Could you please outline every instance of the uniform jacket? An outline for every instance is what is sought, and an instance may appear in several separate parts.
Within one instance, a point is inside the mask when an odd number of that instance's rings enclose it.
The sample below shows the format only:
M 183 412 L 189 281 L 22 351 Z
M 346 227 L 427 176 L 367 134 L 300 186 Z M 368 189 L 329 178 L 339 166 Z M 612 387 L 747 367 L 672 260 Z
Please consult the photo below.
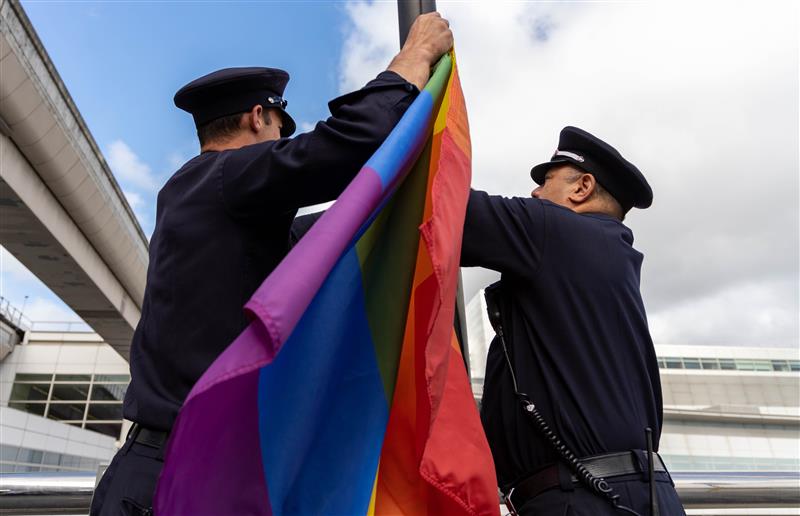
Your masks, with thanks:
M 390 132 L 419 91 L 394 72 L 384 72 L 361 89 L 330 102 L 331 117 L 306 134 L 220 152 L 205 152 L 187 162 L 170 178 L 158 194 L 155 229 L 150 242 L 147 281 L 141 318 L 133 337 L 130 363 L 132 379 L 125 398 L 124 417 L 153 429 L 169 431 L 188 392 L 214 359 L 235 339 L 248 323 L 242 308 L 260 284 L 288 252 L 291 225 L 298 208 L 335 199 Z
M 501 320 L 520 388 L 538 406 L 544 418 L 578 457 L 604 453 L 645 448 L 645 426 L 653 428 L 656 447 L 662 423 L 662 402 L 658 367 L 639 287 L 642 254 L 633 247 L 633 232 L 616 219 L 600 214 L 579 214 L 550 202 L 533 198 L 503 198 L 472 190 L 467 208 L 461 261 L 463 266 L 481 266 L 500 272 Z M 506 488 L 528 476 L 546 464 L 556 462 L 558 456 L 540 436 L 518 404 L 500 342 L 496 337 L 491 344 L 487 361 L 481 415 L 494 458 L 501 487 Z

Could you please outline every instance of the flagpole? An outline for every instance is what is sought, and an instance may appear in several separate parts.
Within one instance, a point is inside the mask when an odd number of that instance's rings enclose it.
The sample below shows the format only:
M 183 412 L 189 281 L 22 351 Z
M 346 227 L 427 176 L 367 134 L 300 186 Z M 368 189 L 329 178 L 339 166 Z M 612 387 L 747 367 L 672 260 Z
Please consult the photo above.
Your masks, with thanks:
M 399 26 L 400 48 L 404 44 L 411 26 L 416 17 L 422 14 L 436 10 L 436 4 L 435 0 L 397 0 Z M 470 367 L 468 338 L 466 328 L 465 302 L 464 297 L 463 283 L 461 271 L 459 271 L 456 299 L 454 327 L 468 376 L 470 375 Z

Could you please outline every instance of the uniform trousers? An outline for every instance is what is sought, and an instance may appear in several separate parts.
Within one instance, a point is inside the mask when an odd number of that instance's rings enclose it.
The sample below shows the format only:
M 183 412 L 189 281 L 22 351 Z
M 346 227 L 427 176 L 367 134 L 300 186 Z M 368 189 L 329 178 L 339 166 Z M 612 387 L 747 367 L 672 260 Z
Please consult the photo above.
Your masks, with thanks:
M 597 495 L 581 484 L 575 484 L 567 487 L 556 487 L 545 491 L 524 503 L 517 511 L 520 516 L 616 516 L 633 515 L 615 508 L 608 500 Z M 620 495 L 620 504 L 632 509 L 642 516 L 650 516 L 649 485 L 644 475 L 638 473 L 605 479 L 615 493 Z M 656 472 L 655 476 L 657 497 L 660 516 L 685 516 L 685 512 L 668 474 Z
M 153 516 L 153 496 L 158 478 L 163 465 L 163 452 L 161 448 L 134 441 L 134 435 L 129 435 L 127 441 L 114 457 L 95 490 L 91 505 L 90 516 Z

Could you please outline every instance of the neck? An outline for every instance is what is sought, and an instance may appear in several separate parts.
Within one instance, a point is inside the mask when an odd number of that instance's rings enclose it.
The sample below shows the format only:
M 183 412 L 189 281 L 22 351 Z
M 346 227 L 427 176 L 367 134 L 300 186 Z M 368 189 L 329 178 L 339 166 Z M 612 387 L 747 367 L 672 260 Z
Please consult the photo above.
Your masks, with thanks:
M 590 213 L 597 213 L 609 216 L 621 221 L 623 215 L 604 203 L 594 200 L 577 205 L 571 207 L 573 211 L 583 214 Z
M 217 140 L 207 143 L 201 147 L 201 152 L 206 152 L 210 151 L 221 152 L 221 151 L 238 149 L 245 146 L 254 144 L 260 142 L 252 135 L 247 133 L 243 133 L 223 140 Z

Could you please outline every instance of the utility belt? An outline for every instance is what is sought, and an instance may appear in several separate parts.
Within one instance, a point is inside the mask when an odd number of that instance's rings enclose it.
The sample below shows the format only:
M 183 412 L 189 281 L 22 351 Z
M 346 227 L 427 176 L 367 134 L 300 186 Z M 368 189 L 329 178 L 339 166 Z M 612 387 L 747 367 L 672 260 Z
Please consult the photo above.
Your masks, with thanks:
M 557 463 L 545 467 L 511 487 L 505 494 L 506 504 L 512 514 L 516 514 L 518 508 L 545 491 L 558 487 L 564 488 L 565 484 L 574 490 L 574 484 L 580 484 L 581 480 L 575 475 L 563 464 Z M 593 477 L 608 479 L 635 474 L 648 475 L 647 450 L 632 450 L 625 452 L 619 452 L 592 456 L 579 459 L 580 462 Z M 668 471 L 658 454 L 654 454 L 653 472 L 666 474 L 668 479 Z
M 495 284 L 485 289 L 485 294 L 490 322 L 500 340 L 504 356 L 511 378 L 515 395 L 522 411 L 548 444 L 558 455 L 561 462 L 573 473 L 570 477 L 584 485 L 593 493 L 606 500 L 618 511 L 635 516 L 643 516 L 620 502 L 620 497 L 608 483 L 606 477 L 640 472 L 639 468 L 633 468 L 639 463 L 633 461 L 634 452 L 626 452 L 587 458 L 588 463 L 593 458 L 595 473 L 590 469 L 584 459 L 578 458 L 550 426 L 527 394 L 519 390 L 516 373 L 510 357 L 503 330 L 501 314 L 500 288 Z M 507 499 L 515 498 L 507 505 L 512 514 L 516 515 L 515 505 L 519 506 L 526 501 L 545 489 L 563 484 L 557 464 L 554 471 L 537 473 L 541 478 L 527 479 L 516 486 L 508 494 Z M 665 472 L 664 464 L 654 451 L 651 428 L 644 428 L 645 440 L 647 446 L 646 459 L 650 500 L 648 516 L 659 516 L 657 497 L 655 483 L 656 461 Z M 525 501 L 521 499 L 526 491 L 528 495 Z M 522 489 L 522 483 L 528 487 Z
M 134 422 L 128 433 L 124 447 L 126 452 L 128 448 L 135 443 L 140 444 L 155 449 L 159 451 L 157 458 L 161 460 L 164 455 L 164 449 L 169 436 L 169 432 L 150 429 Z

